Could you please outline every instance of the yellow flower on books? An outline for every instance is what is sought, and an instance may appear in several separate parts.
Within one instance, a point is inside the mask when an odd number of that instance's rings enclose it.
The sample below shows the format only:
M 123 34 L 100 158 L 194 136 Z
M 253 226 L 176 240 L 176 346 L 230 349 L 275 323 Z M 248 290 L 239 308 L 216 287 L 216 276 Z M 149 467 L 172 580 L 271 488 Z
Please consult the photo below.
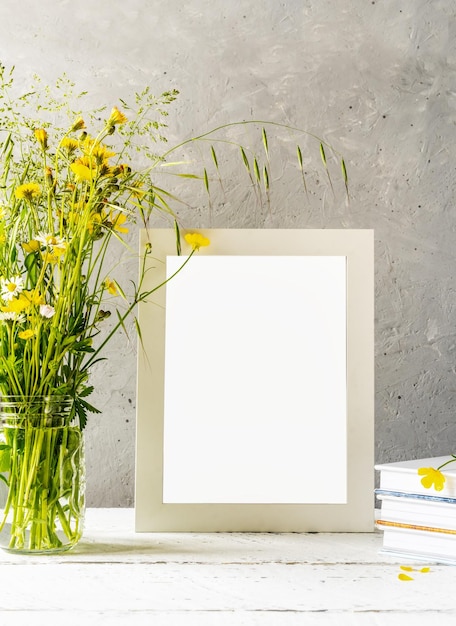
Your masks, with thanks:
M 423 477 L 421 480 L 421 484 L 428 489 L 434 486 L 435 491 L 442 491 L 444 487 L 445 480 L 445 476 L 437 469 L 431 467 L 426 468 L 418 468 L 418 474 Z
M 41 193 L 41 186 L 37 183 L 26 183 L 19 186 L 15 189 L 15 195 L 16 199 L 24 199 L 30 201 L 35 197 L 39 196 Z
M 29 329 L 28 329 L 18 333 L 18 336 L 20 339 L 27 340 L 33 337 L 36 333 L 36 331 Z
M 208 246 L 210 244 L 210 240 L 204 236 L 198 233 L 189 233 L 184 236 L 186 242 L 195 250 L 199 250 L 200 247 Z

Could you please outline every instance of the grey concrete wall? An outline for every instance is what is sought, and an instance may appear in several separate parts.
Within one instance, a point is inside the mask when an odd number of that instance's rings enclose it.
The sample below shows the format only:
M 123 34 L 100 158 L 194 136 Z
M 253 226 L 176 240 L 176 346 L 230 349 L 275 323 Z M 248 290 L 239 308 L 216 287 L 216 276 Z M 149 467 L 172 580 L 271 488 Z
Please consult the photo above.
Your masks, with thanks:
M 204 194 L 189 192 L 187 205 L 176 207 L 186 227 L 288 227 L 375 228 L 376 238 L 376 453 L 378 462 L 445 453 L 456 449 L 456 425 L 454 417 L 456 312 L 454 179 L 456 102 L 455 0 L 347 0 L 338 3 L 333 0 L 166 0 L 40 0 L 2 0 L 0 7 L 0 60 L 17 66 L 17 75 L 26 79 L 35 71 L 51 82 L 65 70 L 81 89 L 89 89 L 93 103 L 111 105 L 149 83 L 155 94 L 172 87 L 182 92 L 169 117 L 170 144 L 220 124 L 236 120 L 268 119 L 313 131 L 345 155 L 351 182 L 351 200 L 348 205 L 338 184 L 334 198 L 322 176 L 312 166 L 318 162 L 318 144 L 304 142 L 313 157 L 306 163 L 313 189 L 308 202 L 303 195 L 295 168 L 290 178 L 281 167 L 282 146 L 295 140 L 283 136 L 274 143 L 277 155 L 270 208 L 258 204 L 247 180 L 234 175 L 226 193 L 209 208 Z M 91 506 L 133 505 L 135 405 L 135 346 L 119 338 L 110 346 L 108 363 L 93 374 L 97 390 L 94 401 L 104 412 L 92 420 L 87 431 L 88 501 Z M 136 266 L 130 259 L 119 279 L 135 276 Z M 250 131 L 233 137 L 244 143 L 253 140 Z M 235 154 L 226 156 L 228 171 Z

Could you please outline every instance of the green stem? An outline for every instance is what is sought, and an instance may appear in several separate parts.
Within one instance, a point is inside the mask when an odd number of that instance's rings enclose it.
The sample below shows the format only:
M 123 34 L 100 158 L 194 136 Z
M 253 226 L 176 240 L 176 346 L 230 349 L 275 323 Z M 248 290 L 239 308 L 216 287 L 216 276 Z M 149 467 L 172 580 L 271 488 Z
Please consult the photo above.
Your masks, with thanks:
M 447 461 L 441 465 L 437 468 L 437 471 L 439 471 L 444 467 L 447 465 L 452 463 L 456 461 L 456 455 L 451 455 L 453 458 Z

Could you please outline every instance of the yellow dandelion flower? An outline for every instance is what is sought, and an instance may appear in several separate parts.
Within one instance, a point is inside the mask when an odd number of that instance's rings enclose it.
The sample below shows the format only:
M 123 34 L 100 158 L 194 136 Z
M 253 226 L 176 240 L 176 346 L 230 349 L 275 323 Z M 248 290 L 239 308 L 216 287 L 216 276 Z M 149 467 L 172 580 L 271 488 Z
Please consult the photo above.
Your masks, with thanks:
M 85 165 L 81 163 L 75 163 L 70 164 L 70 168 L 73 172 L 77 181 L 79 182 L 84 181 L 91 181 L 93 177 L 93 173 L 91 169 Z
M 47 142 L 48 138 L 48 135 L 45 129 L 41 128 L 39 129 L 35 129 L 34 132 L 35 137 L 41 146 L 43 150 L 46 150 L 48 146 Z
M 33 305 L 37 306 L 45 304 L 45 300 L 42 295 L 38 291 L 34 290 L 30 291 L 31 290 L 24 290 L 21 294 L 20 298 L 27 302 L 28 302 L 29 306 Z
M 79 146 L 78 141 L 72 138 L 66 137 L 64 138 L 63 138 L 60 144 L 60 147 L 68 152 L 68 154 L 72 154 L 73 153 L 78 149 Z
M 88 221 L 86 226 L 87 230 L 91 235 L 95 229 L 101 224 L 102 220 L 102 218 L 100 214 L 96 213 L 92 213 Z
M 42 259 L 45 264 L 50 264 L 54 265 L 58 263 L 60 259 L 60 255 L 57 254 L 53 252 L 47 251 L 46 251 L 42 253 Z
M 423 477 L 421 480 L 421 484 L 428 489 L 434 485 L 434 489 L 437 491 L 442 491 L 444 487 L 445 480 L 445 476 L 437 469 L 430 467 L 425 468 L 418 468 L 418 474 Z
M 19 296 L 9 301 L 7 305 L 0 307 L 1 311 L 5 313 L 14 313 L 19 314 L 28 309 L 31 305 L 30 301 L 21 293 Z
M 71 127 L 70 132 L 73 132 L 84 129 L 86 127 L 83 118 L 80 116 L 78 116 Z
M 118 124 L 123 124 L 128 121 L 126 117 L 117 107 L 113 107 L 109 118 L 107 121 L 107 125 L 110 126 L 114 126 Z
M 84 155 L 77 159 L 75 161 L 76 164 L 80 164 L 85 166 L 89 168 L 89 169 L 96 170 L 97 164 L 96 159 L 92 156 L 88 154 L 84 154 Z
M 102 178 L 107 176 L 112 177 L 113 175 L 113 168 L 110 167 L 107 162 L 103 162 L 99 163 L 99 174 Z
M 91 154 L 98 160 L 102 161 L 106 161 L 110 158 L 116 156 L 116 153 L 109 150 L 109 148 L 102 144 L 97 144 L 92 148 Z
M 81 149 L 81 151 L 85 154 L 90 154 L 93 147 L 95 143 L 95 139 L 93 138 L 89 135 L 86 134 L 82 137 L 80 137 L 79 145 Z
M 191 246 L 193 250 L 199 250 L 200 247 L 208 246 L 210 244 L 210 240 L 204 236 L 198 233 L 189 233 L 184 236 L 186 242 Z
M 131 172 L 132 171 L 130 166 L 129 165 L 124 163 L 125 164 L 121 164 L 118 166 L 119 170 L 119 175 L 126 176 L 128 176 Z
M 106 278 L 103 284 L 104 288 L 112 295 L 116 296 L 118 293 L 117 287 L 114 281 L 113 281 L 108 278 Z
M 146 195 L 146 191 L 140 188 L 144 186 L 144 181 L 135 181 L 129 188 L 133 196 L 140 199 Z
M 18 200 L 23 199 L 30 201 L 35 197 L 39 196 L 41 193 L 41 186 L 37 183 L 26 183 L 19 186 L 15 189 L 15 196 Z
M 31 329 L 27 329 L 18 333 L 18 336 L 20 339 L 27 340 L 33 337 L 36 333 L 36 331 Z
M 116 216 L 111 210 L 110 219 L 113 230 L 122 233 L 128 233 L 130 230 L 122 225 L 127 221 L 127 216 L 123 213 L 119 212 Z

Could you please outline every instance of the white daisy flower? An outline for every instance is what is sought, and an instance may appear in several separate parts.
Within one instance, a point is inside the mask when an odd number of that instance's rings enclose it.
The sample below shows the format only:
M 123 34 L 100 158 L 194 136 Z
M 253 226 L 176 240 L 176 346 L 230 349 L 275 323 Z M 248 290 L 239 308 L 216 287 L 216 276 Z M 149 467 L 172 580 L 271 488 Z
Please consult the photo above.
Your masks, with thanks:
M 6 279 L 4 278 L 0 279 L 0 284 L 1 296 L 5 301 L 9 301 L 20 294 L 24 287 L 24 281 L 22 277 L 18 276 L 14 276 Z
M 55 313 L 55 309 L 51 305 L 43 304 L 41 305 L 40 306 L 40 313 L 43 317 L 48 318 L 52 318 Z
M 14 312 L 0 312 L 0 322 L 14 321 L 20 324 L 25 322 L 27 320 L 26 319 L 25 315 Z
M 43 233 L 41 231 L 35 239 L 48 248 L 52 252 L 62 253 L 66 250 L 67 246 L 67 242 L 63 238 L 49 234 Z

